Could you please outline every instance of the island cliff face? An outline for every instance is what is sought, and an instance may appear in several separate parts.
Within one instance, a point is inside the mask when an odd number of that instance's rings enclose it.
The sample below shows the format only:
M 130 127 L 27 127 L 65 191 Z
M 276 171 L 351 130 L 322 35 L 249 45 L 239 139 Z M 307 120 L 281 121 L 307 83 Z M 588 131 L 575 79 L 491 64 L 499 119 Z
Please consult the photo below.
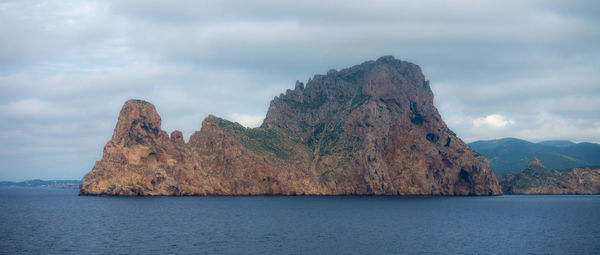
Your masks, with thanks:
M 590 170 L 592 169 L 581 169 L 577 168 L 567 172 L 551 171 L 545 168 L 537 158 L 533 158 L 528 164 L 522 172 L 518 174 L 509 174 L 497 177 L 504 193 L 509 194 L 600 194 L 600 169 Z
M 161 129 L 161 119 L 153 105 L 145 101 L 128 100 L 123 107 L 112 138 L 105 147 L 103 157 L 82 180 L 80 194 L 143 195 L 250 195 L 270 194 L 293 195 L 297 194 L 314 195 L 373 194 L 380 195 L 500 195 L 501 189 L 485 158 L 474 152 L 447 127 L 433 104 L 433 94 L 418 65 L 383 56 L 376 61 L 371 61 L 339 71 L 331 70 L 325 75 L 316 75 L 305 85 L 297 82 L 294 90 L 289 90 L 272 101 L 266 117 L 261 127 L 251 129 L 210 115 L 203 121 L 201 130 L 194 133 L 186 144 L 180 131 L 175 131 L 169 135 Z

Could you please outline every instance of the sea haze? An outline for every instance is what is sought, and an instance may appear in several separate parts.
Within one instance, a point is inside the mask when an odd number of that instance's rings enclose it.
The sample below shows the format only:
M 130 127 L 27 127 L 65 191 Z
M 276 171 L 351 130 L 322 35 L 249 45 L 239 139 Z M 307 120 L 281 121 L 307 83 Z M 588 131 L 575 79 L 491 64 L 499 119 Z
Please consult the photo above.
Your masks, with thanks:
M 428 253 L 545 254 L 600 254 L 600 196 L 540 196 L 456 197 L 380 197 L 376 196 L 304 197 L 120 197 L 77 196 L 77 189 L 0 188 L 0 253 L 13 254 L 31 253 L 42 254 L 107 254 L 188 253 L 211 254 L 217 253 L 238 254 L 354 254 Z

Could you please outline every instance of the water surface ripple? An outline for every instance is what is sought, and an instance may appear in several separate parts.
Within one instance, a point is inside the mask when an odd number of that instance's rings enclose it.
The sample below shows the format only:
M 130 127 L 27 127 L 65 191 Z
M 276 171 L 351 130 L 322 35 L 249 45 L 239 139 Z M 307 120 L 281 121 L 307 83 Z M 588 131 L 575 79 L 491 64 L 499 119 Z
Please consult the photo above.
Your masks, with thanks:
M 458 254 L 600 254 L 600 196 L 510 196 L 488 197 L 380 197 L 376 196 L 352 197 L 113 197 L 77 196 L 78 190 L 66 189 L 0 188 L 0 253 L 5 254 Z

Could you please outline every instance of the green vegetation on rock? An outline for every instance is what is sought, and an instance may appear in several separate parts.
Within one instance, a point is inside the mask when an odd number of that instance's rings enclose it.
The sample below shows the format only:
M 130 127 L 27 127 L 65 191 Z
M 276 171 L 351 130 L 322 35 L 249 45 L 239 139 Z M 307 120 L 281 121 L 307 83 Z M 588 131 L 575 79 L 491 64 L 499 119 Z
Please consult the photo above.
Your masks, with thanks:
M 129 102 L 137 104 L 146 105 L 150 105 L 152 104 L 148 102 L 143 100 L 137 99 L 132 99 L 128 100 Z
M 285 160 L 290 158 L 292 150 L 284 143 L 296 143 L 286 138 L 283 135 L 272 129 L 250 128 L 246 128 L 237 123 L 218 118 L 218 125 L 225 131 L 234 135 L 237 140 L 248 149 L 259 152 L 265 151 L 270 152 L 279 158 Z

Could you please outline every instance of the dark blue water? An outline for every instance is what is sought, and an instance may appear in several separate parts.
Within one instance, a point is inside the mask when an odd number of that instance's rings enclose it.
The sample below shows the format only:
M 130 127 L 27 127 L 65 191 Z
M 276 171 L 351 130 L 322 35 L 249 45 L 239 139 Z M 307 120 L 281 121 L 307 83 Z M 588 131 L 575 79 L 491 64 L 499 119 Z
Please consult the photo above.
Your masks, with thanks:
M 153 197 L 77 197 L 78 190 L 60 189 L 22 189 L 0 189 L 0 253 L 5 254 L 89 254 L 215 254 L 409 254 L 420 253 L 453 254 L 457 253 L 514 254 L 600 254 L 600 196 L 511 196 L 489 197 Z

